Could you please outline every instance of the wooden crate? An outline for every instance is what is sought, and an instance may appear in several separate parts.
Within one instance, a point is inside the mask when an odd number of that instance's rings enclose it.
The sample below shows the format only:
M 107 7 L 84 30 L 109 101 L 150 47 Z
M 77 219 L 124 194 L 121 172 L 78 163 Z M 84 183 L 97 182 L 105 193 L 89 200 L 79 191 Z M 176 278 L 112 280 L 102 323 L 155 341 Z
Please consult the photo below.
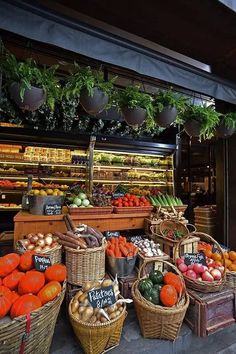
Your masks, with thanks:
M 148 274 L 153 270 L 158 270 L 162 272 L 163 270 L 163 263 L 159 261 L 162 260 L 166 260 L 168 261 L 170 257 L 166 254 L 162 256 L 152 257 L 146 257 L 140 253 L 139 252 L 137 259 L 136 268 L 137 272 L 139 271 L 144 262 L 151 261 L 153 262 L 151 263 L 150 263 L 146 266 L 144 271 L 143 271 L 141 275 L 142 277 L 146 270 L 147 275 Z
M 14 234 L 13 231 L 5 231 L 0 234 L 0 257 L 12 252 L 13 252 L 13 238 Z
M 156 225 L 160 222 L 159 221 L 150 219 L 151 218 L 145 218 L 144 221 L 144 228 L 145 234 L 151 237 L 152 233 L 150 229 L 150 228 L 152 225 Z
M 234 290 L 226 287 L 224 287 L 222 291 L 217 293 L 202 293 L 191 290 L 188 291 L 190 298 L 190 304 L 185 317 L 185 321 L 192 330 L 194 334 L 201 337 L 208 336 L 214 333 L 219 330 L 224 328 L 230 325 L 235 322 L 236 314 L 235 310 L 236 308 L 235 294 Z
M 121 295 L 126 299 L 130 299 L 132 298 L 131 289 L 133 284 L 137 279 L 137 273 L 135 270 L 133 273 L 126 277 L 120 278 L 118 278 L 119 288 Z M 114 279 L 114 278 L 111 274 L 110 277 L 113 281 Z
M 172 241 L 162 237 L 162 236 L 155 235 L 155 242 L 160 244 L 160 249 L 169 256 L 172 261 L 175 261 L 176 258 L 180 258 L 179 257 L 178 243 Z M 181 254 L 186 253 L 196 253 L 198 250 L 198 243 L 200 239 L 198 237 L 190 236 L 189 238 L 182 242 L 181 248 Z

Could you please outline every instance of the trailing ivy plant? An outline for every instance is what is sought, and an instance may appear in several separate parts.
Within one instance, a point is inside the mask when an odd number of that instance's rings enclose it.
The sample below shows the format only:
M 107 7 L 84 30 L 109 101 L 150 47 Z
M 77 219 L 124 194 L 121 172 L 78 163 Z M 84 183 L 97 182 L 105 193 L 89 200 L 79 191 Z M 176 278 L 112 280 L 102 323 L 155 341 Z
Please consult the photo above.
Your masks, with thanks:
M 231 113 L 227 113 L 221 116 L 220 123 L 221 124 L 225 126 L 226 128 L 231 129 L 236 129 L 236 112 L 229 112 Z
M 138 107 L 145 109 L 147 114 L 146 122 L 147 128 L 151 129 L 155 127 L 155 123 L 153 117 L 154 113 L 153 100 L 152 96 L 146 93 L 144 93 L 140 91 L 140 87 L 136 85 L 137 86 L 128 86 L 124 89 L 119 91 L 118 95 L 117 96 L 118 108 L 121 113 L 124 108 L 134 109 Z
M 56 99 L 60 96 L 60 88 L 59 81 L 55 78 L 55 73 L 58 67 L 57 65 L 52 66 L 48 68 L 44 67 L 40 68 L 32 58 L 29 58 L 24 61 L 17 61 L 16 57 L 12 54 L 7 51 L 0 57 L 0 69 L 6 81 L 6 84 L 9 85 L 14 82 L 18 82 L 20 85 L 20 97 L 23 102 L 24 97 L 25 89 L 31 89 L 32 85 L 42 89 L 46 95 L 46 101 L 50 109 L 54 110 L 55 103 Z
M 214 106 L 210 105 L 211 106 L 201 106 L 190 104 L 185 112 L 183 117 L 182 118 L 182 122 L 186 122 L 191 120 L 195 120 L 199 122 L 201 127 L 200 132 L 199 139 L 209 139 L 213 137 L 214 135 L 214 131 L 217 125 L 219 124 L 220 120 L 220 113 L 216 112 Z
M 67 78 L 65 86 L 63 90 L 63 95 L 68 99 L 80 98 L 81 89 L 85 89 L 89 92 L 89 96 L 93 96 L 93 92 L 94 88 L 98 88 L 104 92 L 109 98 L 109 106 L 112 104 L 114 87 L 113 84 L 117 77 L 114 77 L 106 82 L 104 79 L 104 75 L 102 71 L 93 71 L 90 66 L 85 67 L 81 67 L 75 62 L 70 76 Z M 110 107 L 105 107 L 108 108 Z
M 178 93 L 173 91 L 171 87 L 170 89 L 166 90 L 159 90 L 154 96 L 154 100 L 153 105 L 156 113 L 158 113 L 162 112 L 164 108 L 169 106 L 171 107 L 175 107 L 178 113 L 177 118 L 176 116 L 177 121 L 185 111 L 186 110 L 189 103 L 189 99 L 186 97 Z

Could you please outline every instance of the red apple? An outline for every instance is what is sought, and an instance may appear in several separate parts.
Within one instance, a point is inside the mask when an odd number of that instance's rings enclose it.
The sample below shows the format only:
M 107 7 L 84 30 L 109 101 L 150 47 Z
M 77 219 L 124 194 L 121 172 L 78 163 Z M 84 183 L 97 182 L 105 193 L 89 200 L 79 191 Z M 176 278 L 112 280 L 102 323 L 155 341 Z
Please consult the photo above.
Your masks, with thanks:
M 194 264 L 190 264 L 189 266 L 188 264 L 188 270 L 193 270 L 194 266 Z
M 193 270 L 197 273 L 203 273 L 204 272 L 204 268 L 202 264 L 196 263 L 198 264 L 194 264 Z
M 203 272 L 206 271 L 208 271 L 208 267 L 204 265 L 203 266 Z
M 187 271 L 188 270 L 188 266 L 186 265 L 187 264 L 181 263 L 178 265 L 178 269 L 183 273 Z
M 177 266 L 178 266 L 183 263 L 184 263 L 184 259 L 180 258 L 179 258 L 175 260 L 177 261 L 176 262 Z
M 211 275 L 209 271 L 206 271 L 202 273 L 202 279 L 203 281 L 207 281 L 211 282 L 215 280 L 214 279 L 212 275 Z
M 222 275 L 224 272 L 224 266 L 219 266 L 218 268 Z
M 196 273 L 192 270 L 191 269 L 186 272 L 186 276 L 187 276 L 192 279 L 196 279 L 197 277 Z
M 212 277 L 213 275 L 214 280 L 220 280 L 222 277 L 220 270 L 216 269 L 213 269 L 211 272 Z

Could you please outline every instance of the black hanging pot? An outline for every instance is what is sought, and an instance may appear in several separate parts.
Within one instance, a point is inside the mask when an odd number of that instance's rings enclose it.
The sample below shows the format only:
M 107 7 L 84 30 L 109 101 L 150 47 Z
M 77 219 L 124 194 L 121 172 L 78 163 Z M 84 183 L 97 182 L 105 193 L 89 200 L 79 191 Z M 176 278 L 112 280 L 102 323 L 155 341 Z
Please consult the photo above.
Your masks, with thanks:
M 89 96 L 89 92 L 86 88 L 82 89 L 80 95 L 80 102 L 83 108 L 88 114 L 95 115 L 103 111 L 109 100 L 108 96 L 100 89 L 96 87 L 94 89 L 93 87 L 93 92 L 92 96 Z
M 131 126 L 140 126 L 144 121 L 146 117 L 146 110 L 140 107 L 135 107 L 137 108 L 123 108 L 122 111 L 124 118 L 127 124 Z
M 187 121 L 184 125 L 184 129 L 187 134 L 191 137 L 198 137 L 200 134 L 201 127 L 201 123 L 194 119 Z
M 166 127 L 170 126 L 171 123 L 173 123 L 178 113 L 176 108 L 172 106 L 165 106 L 162 111 L 155 116 L 155 120 L 157 124 L 161 127 Z
M 235 133 L 235 128 L 229 128 L 224 125 L 225 124 L 221 124 L 216 128 L 215 135 L 219 138 L 227 138 L 229 137 Z
M 31 89 L 26 88 L 26 89 L 24 93 L 23 102 L 20 96 L 20 84 L 17 82 L 13 82 L 9 87 L 10 96 L 18 106 L 19 108 L 23 110 L 34 111 L 36 110 L 45 102 L 46 96 L 43 90 L 43 89 L 33 86 L 31 86 Z

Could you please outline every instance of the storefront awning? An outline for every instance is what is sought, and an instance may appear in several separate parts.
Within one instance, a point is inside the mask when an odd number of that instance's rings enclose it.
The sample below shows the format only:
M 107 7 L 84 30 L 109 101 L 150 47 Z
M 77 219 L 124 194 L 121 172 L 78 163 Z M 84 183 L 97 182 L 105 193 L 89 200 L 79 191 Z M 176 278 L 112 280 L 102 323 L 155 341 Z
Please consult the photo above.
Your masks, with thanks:
M 54 45 L 69 50 L 100 61 L 133 70 L 140 74 L 159 79 L 172 84 L 176 85 L 231 103 L 236 104 L 236 84 L 232 82 L 222 79 L 206 72 L 144 47 L 139 46 L 132 42 L 90 26 L 84 23 L 78 22 L 70 18 L 62 17 L 57 14 L 26 1 L 13 0 L 9 3 L 3 0 L 0 0 L 0 28 L 23 36 L 30 39 Z

